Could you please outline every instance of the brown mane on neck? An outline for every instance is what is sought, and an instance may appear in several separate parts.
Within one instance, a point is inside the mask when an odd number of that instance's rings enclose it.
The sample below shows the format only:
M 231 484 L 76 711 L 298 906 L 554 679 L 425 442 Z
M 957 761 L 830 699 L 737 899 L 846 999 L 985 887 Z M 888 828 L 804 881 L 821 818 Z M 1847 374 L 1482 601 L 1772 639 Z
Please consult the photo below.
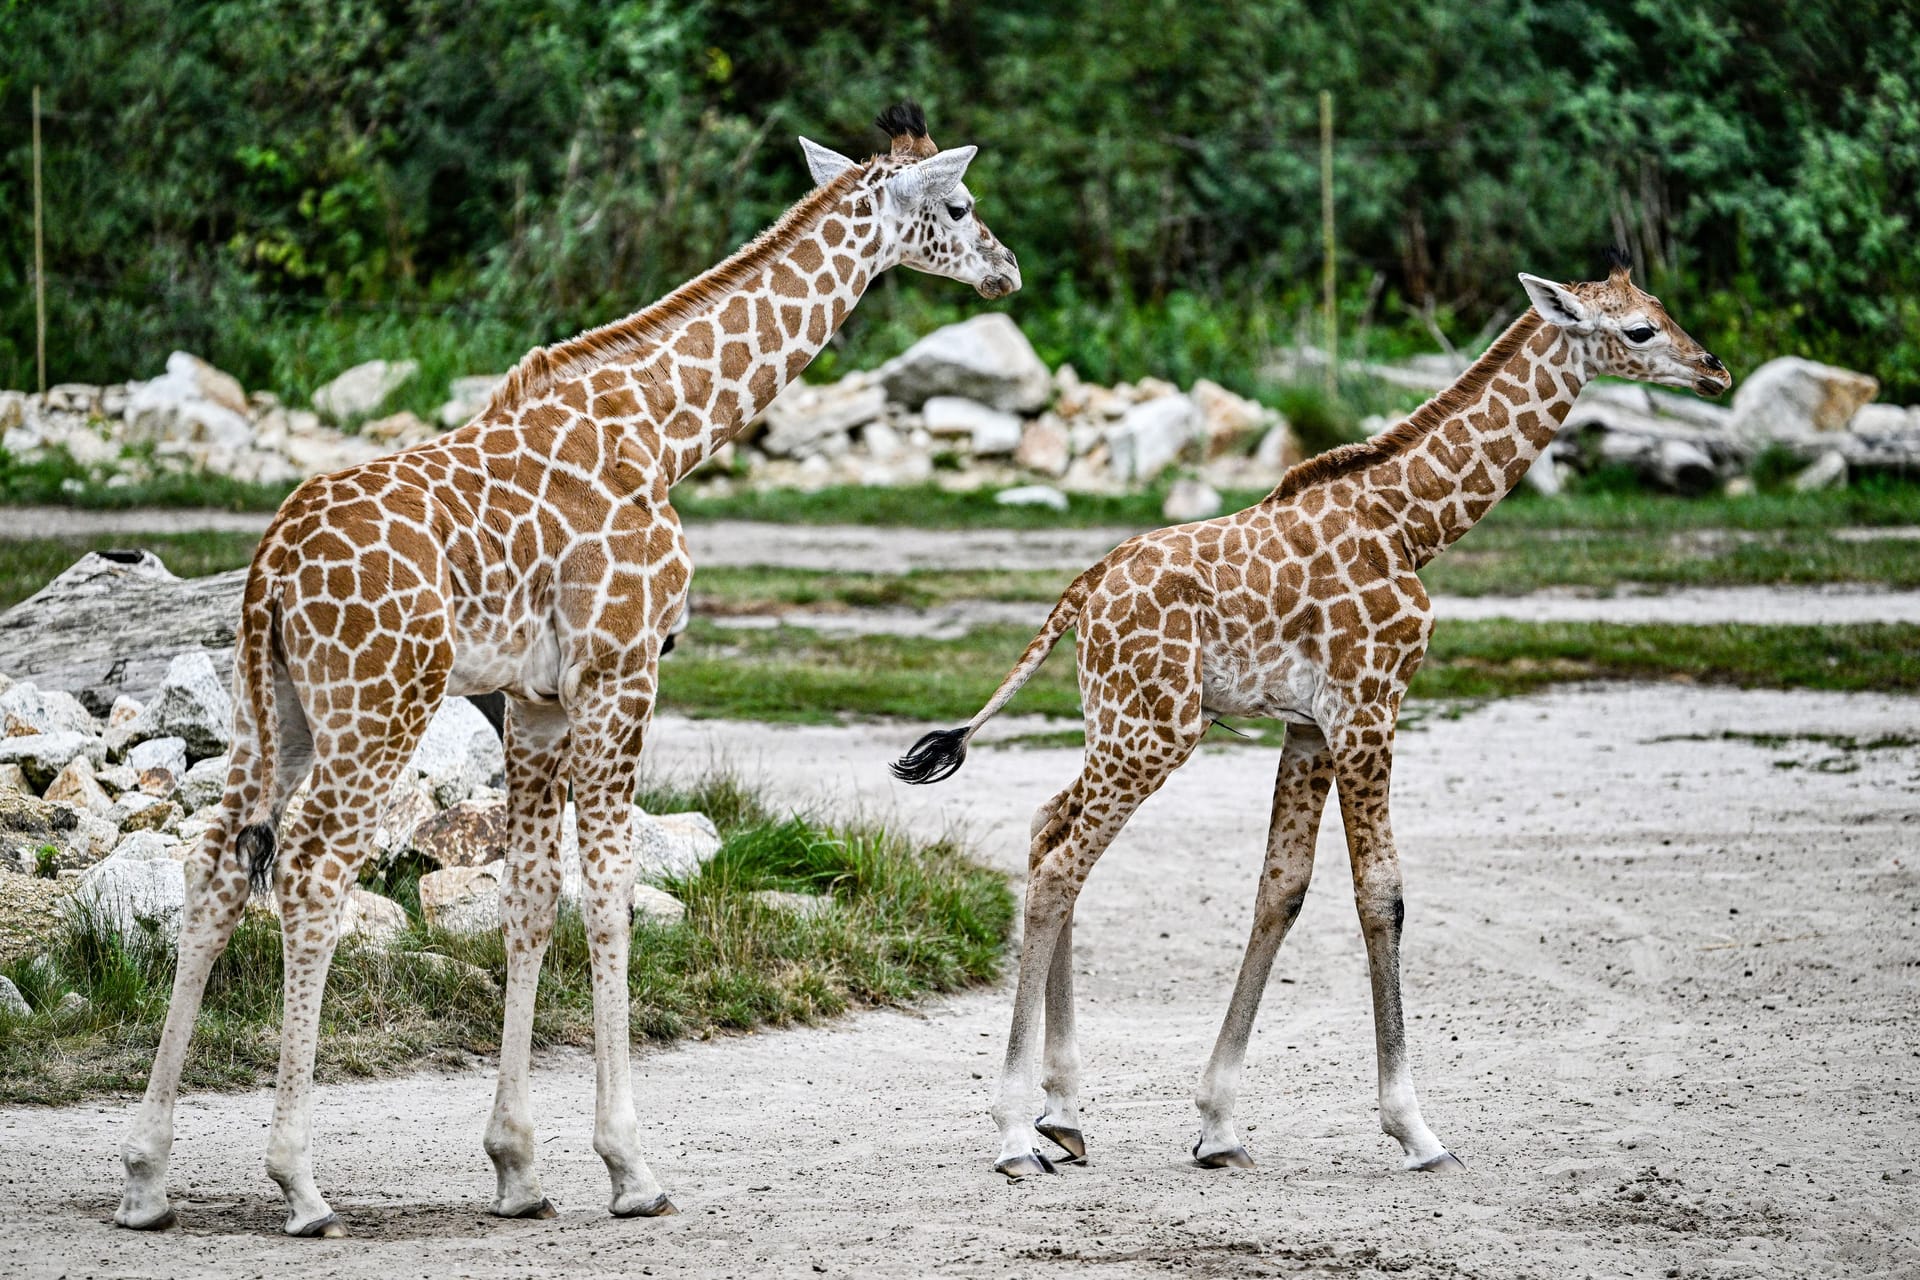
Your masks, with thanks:
M 873 165 L 871 160 L 822 184 L 787 210 L 780 219 L 728 258 L 637 313 L 553 345 L 533 348 L 509 371 L 488 402 L 483 417 L 504 413 L 524 400 L 549 392 L 555 385 L 618 358 L 635 354 L 649 342 L 663 338 L 675 325 L 713 307 L 757 276 L 766 266 L 793 249 L 801 237 L 855 187 Z
M 1271 499 L 1289 499 L 1310 486 L 1344 476 L 1386 460 L 1410 448 L 1431 431 L 1478 401 L 1494 377 L 1525 345 L 1544 323 L 1536 311 L 1529 308 L 1453 383 L 1423 404 L 1404 420 L 1369 440 L 1339 446 L 1296 464 L 1286 472 Z

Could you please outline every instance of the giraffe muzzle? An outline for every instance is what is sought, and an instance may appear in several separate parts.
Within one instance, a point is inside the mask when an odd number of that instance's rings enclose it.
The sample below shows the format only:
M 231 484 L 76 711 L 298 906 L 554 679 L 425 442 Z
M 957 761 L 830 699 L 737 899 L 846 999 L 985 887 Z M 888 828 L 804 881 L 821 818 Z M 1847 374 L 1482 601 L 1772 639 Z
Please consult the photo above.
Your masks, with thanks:
M 1695 392 L 1704 397 L 1716 397 L 1729 391 L 1733 384 L 1732 376 L 1721 361 L 1709 352 L 1701 356 L 1700 364 L 1708 371 L 1695 379 Z

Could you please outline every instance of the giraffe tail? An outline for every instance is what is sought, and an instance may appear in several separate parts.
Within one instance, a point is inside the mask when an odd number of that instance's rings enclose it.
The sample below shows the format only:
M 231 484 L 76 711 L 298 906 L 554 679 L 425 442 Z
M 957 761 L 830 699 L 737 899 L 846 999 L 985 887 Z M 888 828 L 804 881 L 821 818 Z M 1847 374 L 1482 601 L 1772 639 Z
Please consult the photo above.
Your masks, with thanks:
M 234 738 L 237 757 L 245 761 L 251 776 L 244 780 L 258 798 L 242 817 L 243 824 L 235 840 L 235 852 L 245 865 L 254 891 L 263 893 L 271 890 L 278 842 L 273 819 L 273 799 L 278 763 L 278 712 L 274 659 L 275 639 L 279 624 L 279 611 L 274 599 L 278 584 L 269 581 L 263 567 L 257 564 L 247 594 L 235 650 L 235 711 Z M 242 755 L 240 749 L 250 736 L 252 752 Z M 254 590 L 255 580 L 262 584 L 257 597 Z
M 921 737 L 906 754 L 889 766 L 894 778 L 917 785 L 939 782 L 954 774 L 964 762 L 969 739 L 990 719 L 1002 709 L 1036 671 L 1068 629 L 1075 624 L 1093 586 L 1106 571 L 1109 563 L 1104 559 L 1081 574 L 1066 590 L 1042 627 L 984 707 L 963 727 L 932 732 Z

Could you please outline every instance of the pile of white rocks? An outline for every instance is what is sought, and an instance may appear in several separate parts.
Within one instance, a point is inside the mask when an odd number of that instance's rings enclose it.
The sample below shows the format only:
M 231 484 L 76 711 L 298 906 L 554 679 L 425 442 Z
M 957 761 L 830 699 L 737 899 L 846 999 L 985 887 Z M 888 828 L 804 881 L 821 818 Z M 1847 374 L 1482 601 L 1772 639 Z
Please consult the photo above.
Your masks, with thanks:
M 985 313 L 934 332 L 882 367 L 828 384 L 793 384 L 695 482 L 722 490 L 937 483 L 950 488 L 1015 487 L 1013 499 L 1060 504 L 1069 493 L 1116 493 L 1153 482 L 1175 467 L 1191 482 L 1187 489 L 1268 487 L 1300 454 L 1292 432 L 1279 414 L 1203 378 L 1185 390 L 1153 377 L 1109 387 L 1083 382 L 1069 365 L 1050 371 L 1009 316 Z M 432 424 L 407 411 L 380 415 L 389 398 L 418 374 L 415 361 L 373 361 L 347 370 L 310 394 L 311 408 L 289 407 L 269 392 L 247 392 L 235 378 L 186 352 L 175 352 L 158 379 L 110 386 L 62 384 L 41 395 L 0 390 L 0 450 L 26 461 L 62 450 L 107 486 L 125 486 L 168 470 L 216 474 L 247 482 L 282 485 L 355 464 L 464 423 L 483 408 L 499 376 L 458 378 Z
M 49 877 L 69 883 L 62 911 L 90 911 L 103 923 L 129 937 L 151 927 L 167 937 L 177 932 L 186 889 L 184 860 L 215 822 L 229 771 L 231 697 L 206 652 L 194 651 L 176 656 L 159 691 L 144 704 L 122 696 L 103 722 L 70 693 L 0 678 L 0 897 Z M 507 821 L 501 741 L 485 717 L 465 699 L 451 699 L 438 711 L 404 775 L 381 811 L 375 836 L 375 867 L 411 858 L 432 869 L 419 881 L 422 910 L 429 923 L 465 931 L 499 929 L 499 887 L 505 866 Z M 657 919 L 676 920 L 685 909 L 656 883 L 692 873 L 718 850 L 721 837 L 704 814 L 636 815 L 630 839 L 639 875 L 632 910 Z M 345 929 L 385 942 L 407 927 L 407 914 L 397 903 L 356 886 L 346 912 Z M 562 844 L 563 898 L 579 903 L 583 880 L 570 807 Z M 288 813 L 297 812 L 304 793 L 295 792 Z

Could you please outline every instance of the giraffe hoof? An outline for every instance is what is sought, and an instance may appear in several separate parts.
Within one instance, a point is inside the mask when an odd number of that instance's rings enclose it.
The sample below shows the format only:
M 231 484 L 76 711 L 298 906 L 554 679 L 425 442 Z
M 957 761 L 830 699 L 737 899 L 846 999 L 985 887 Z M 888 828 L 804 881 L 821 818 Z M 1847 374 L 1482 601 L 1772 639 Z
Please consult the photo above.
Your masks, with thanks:
M 168 1206 L 157 1216 L 149 1220 L 142 1221 L 116 1214 L 115 1225 L 130 1230 L 157 1232 L 167 1230 L 177 1225 L 178 1221 L 177 1215 L 172 1207 Z
M 1443 1150 L 1440 1154 L 1422 1162 L 1408 1165 L 1411 1171 L 1449 1173 L 1465 1173 L 1468 1167 L 1452 1153 Z
M 1022 1155 L 1003 1159 L 996 1163 L 995 1170 L 1007 1177 L 1010 1182 L 1044 1174 L 1056 1173 L 1053 1163 L 1044 1156 L 1035 1152 L 1028 1152 Z
M 504 1210 L 496 1209 L 492 1211 L 495 1216 L 508 1219 L 534 1219 L 543 1220 L 555 1218 L 557 1210 L 551 1200 L 543 1197 L 539 1202 L 517 1210 Z
M 347 1229 L 336 1213 L 329 1213 L 324 1217 L 296 1229 L 290 1223 L 287 1231 L 288 1235 L 297 1238 L 323 1238 L 332 1239 L 346 1237 Z
M 663 1193 L 653 1199 L 631 1208 L 624 1209 L 616 1208 L 612 1209 L 613 1216 L 624 1219 L 660 1217 L 676 1215 L 679 1211 L 667 1195 Z
M 1068 1153 L 1058 1161 L 1062 1164 L 1084 1163 L 1086 1159 L 1086 1147 L 1082 1132 L 1078 1129 L 1049 1125 L 1043 1117 L 1036 1121 L 1036 1131 Z
M 1257 1167 L 1253 1158 L 1243 1146 L 1237 1146 L 1217 1152 L 1212 1152 L 1202 1155 L 1197 1144 L 1193 1150 L 1193 1156 L 1199 1167 L 1211 1169 L 1228 1168 L 1252 1169 Z

